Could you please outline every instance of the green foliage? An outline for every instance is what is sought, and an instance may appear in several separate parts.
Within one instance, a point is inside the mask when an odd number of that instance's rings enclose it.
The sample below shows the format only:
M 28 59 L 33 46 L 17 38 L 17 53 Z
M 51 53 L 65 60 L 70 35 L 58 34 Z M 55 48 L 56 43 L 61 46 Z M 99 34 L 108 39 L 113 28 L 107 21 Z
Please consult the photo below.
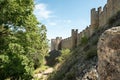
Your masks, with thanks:
M 0 21 L 0 25 L 4 23 L 4 24 L 13 23 L 15 23 L 13 24 L 17 26 L 15 27 L 25 24 L 24 21 L 27 17 L 27 15 L 31 15 L 33 11 L 34 5 L 34 0 L 25 0 L 27 1 L 23 0 L 0 0 L 0 6 L 1 4 L 0 10 L 1 14 L 0 12 L 0 18 L 1 16 Z
M 38 73 L 42 72 L 49 68 L 49 66 L 46 66 L 44 65 L 40 67 L 35 70 L 34 71 L 35 74 Z
M 61 51 L 61 55 L 57 58 L 59 62 L 62 62 L 66 60 L 69 56 L 71 54 L 69 49 L 62 49 Z
M 90 59 L 94 57 L 95 56 L 97 56 L 97 49 L 95 48 L 88 50 L 86 54 L 86 59 Z
M 46 27 L 43 25 L 38 26 L 39 24 L 34 14 L 33 15 L 34 4 L 34 0 L 0 0 L 0 39 L 0 75 L 1 75 L 0 79 L 3 80 L 9 78 L 7 79 L 18 80 L 29 80 L 32 78 L 33 70 L 38 67 L 42 65 L 44 60 L 44 56 L 45 56 L 48 50 L 46 35 Z
M 56 59 L 60 56 L 61 52 L 56 50 L 52 50 L 54 51 L 49 52 L 49 56 L 47 56 L 45 57 L 47 62 L 46 65 L 47 63 L 47 65 L 52 67 L 56 65 L 57 62 L 58 64 L 58 59 Z
M 27 55 L 22 54 L 24 51 L 22 47 L 20 45 L 16 44 L 10 43 L 8 47 L 8 49 L 4 54 L 0 55 L 0 65 L 1 63 L 0 68 L 0 72 L 1 70 L 0 75 L 2 75 L 0 78 L 1 79 L 9 78 L 14 79 L 30 79 L 32 78 L 33 64 L 26 56 Z
M 84 35 L 81 39 L 81 44 L 86 45 L 88 42 L 88 38 L 85 36 Z

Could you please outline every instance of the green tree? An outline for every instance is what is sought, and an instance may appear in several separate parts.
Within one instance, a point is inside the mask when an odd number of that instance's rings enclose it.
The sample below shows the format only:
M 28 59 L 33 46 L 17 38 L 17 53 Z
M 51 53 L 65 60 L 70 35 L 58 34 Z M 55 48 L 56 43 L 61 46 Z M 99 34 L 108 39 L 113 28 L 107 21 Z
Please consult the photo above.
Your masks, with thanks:
M 69 56 L 71 54 L 69 49 L 62 49 L 61 52 L 61 54 L 58 58 L 59 62 L 62 62 L 66 60 Z
M 0 75 L 1 75 L 0 79 L 4 80 L 4 79 L 8 78 L 13 79 L 21 79 L 30 80 L 32 77 L 32 72 L 34 69 L 35 68 L 39 67 L 42 63 L 42 61 L 47 52 L 47 44 L 46 33 L 46 29 L 44 25 L 38 26 L 40 24 L 33 13 L 34 5 L 34 0 L 0 0 Z M 42 55 L 42 59 L 41 57 Z

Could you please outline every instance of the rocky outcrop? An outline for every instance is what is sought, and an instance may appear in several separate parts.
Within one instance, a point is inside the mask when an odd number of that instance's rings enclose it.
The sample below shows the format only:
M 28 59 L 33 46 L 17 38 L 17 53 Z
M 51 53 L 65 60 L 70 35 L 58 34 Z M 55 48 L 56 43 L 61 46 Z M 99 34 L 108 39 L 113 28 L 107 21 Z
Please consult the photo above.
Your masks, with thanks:
M 89 70 L 91 71 L 89 71 L 83 76 L 82 80 L 98 80 L 98 73 L 96 69 L 96 65 L 95 67 L 93 67 Z
M 98 43 L 98 70 L 99 80 L 120 80 L 120 26 L 116 27 L 114 27 L 105 31 L 101 36 Z

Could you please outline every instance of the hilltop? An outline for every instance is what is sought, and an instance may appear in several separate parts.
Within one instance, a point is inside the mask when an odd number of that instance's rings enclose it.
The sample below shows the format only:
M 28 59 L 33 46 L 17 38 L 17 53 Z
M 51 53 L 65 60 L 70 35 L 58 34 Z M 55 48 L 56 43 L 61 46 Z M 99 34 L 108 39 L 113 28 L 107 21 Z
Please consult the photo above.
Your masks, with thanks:
M 60 64 L 54 72 L 54 73 L 49 76 L 48 79 L 49 80 L 98 80 L 98 75 L 99 75 L 97 70 L 98 66 L 98 57 L 101 57 L 96 54 L 98 54 L 97 50 L 98 51 L 97 45 L 100 37 L 105 31 L 113 27 L 120 26 L 120 4 L 119 6 L 120 1 L 118 0 L 108 0 L 106 5 L 104 6 L 103 11 L 101 7 L 100 6 L 96 12 L 95 8 L 94 7 L 91 11 L 91 25 L 84 30 L 82 32 L 78 33 L 78 30 L 72 30 L 72 34 L 71 37 L 64 39 L 57 37 L 56 39 L 52 39 L 51 44 L 52 50 L 70 49 L 71 51 L 69 57 L 68 57 L 62 62 Z M 113 80 L 112 78 L 110 79 L 104 79 L 106 78 L 100 80 Z M 117 27 L 118 31 L 119 36 L 120 36 L 119 31 L 119 30 Z M 119 75 L 119 70 L 118 73 Z M 114 79 L 117 80 L 119 79 Z M 119 64 L 118 66 L 120 66 Z M 119 43 L 118 44 L 119 46 Z

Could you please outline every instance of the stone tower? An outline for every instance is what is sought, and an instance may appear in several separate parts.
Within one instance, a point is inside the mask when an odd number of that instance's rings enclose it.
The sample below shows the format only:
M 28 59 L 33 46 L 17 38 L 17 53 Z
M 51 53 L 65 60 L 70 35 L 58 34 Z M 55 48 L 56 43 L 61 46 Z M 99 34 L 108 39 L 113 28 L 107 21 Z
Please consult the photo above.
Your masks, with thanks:
M 91 26 L 96 27 L 100 26 L 99 25 L 99 17 L 98 10 L 97 12 L 95 8 L 94 7 L 91 11 Z
M 56 39 L 51 39 L 51 51 L 54 50 L 60 50 L 61 48 L 61 43 L 62 37 L 56 37 Z
M 51 51 L 54 50 L 55 50 L 55 46 L 56 40 L 55 39 L 51 39 Z
M 56 45 L 55 49 L 58 50 L 62 49 L 61 48 L 61 43 L 62 37 L 56 37 Z
M 71 33 L 72 39 L 72 48 L 78 47 L 77 46 L 77 41 L 78 33 L 78 29 L 72 29 Z

